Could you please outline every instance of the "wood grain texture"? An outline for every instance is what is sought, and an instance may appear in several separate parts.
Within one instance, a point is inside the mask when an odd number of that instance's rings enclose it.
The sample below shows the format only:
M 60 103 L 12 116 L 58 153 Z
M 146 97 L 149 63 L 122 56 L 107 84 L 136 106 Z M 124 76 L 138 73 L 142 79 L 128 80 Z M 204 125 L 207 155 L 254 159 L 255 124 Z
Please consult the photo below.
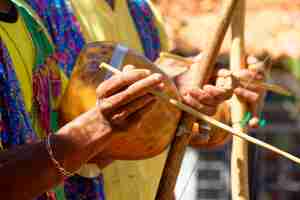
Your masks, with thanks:
M 249 200 L 249 190 L 248 167 L 248 142 L 239 138 L 234 136 L 233 139 L 231 161 L 231 177 L 232 199 L 235 200 Z M 236 8 L 234 17 L 233 17 L 231 29 L 232 29 L 232 35 L 231 60 L 230 67 L 233 72 L 235 72 L 243 68 L 246 68 L 246 60 L 244 43 L 245 12 L 245 0 L 239 0 L 238 4 Z M 231 100 L 231 116 L 234 130 L 241 132 L 247 132 L 246 126 L 245 128 L 240 123 L 244 117 L 247 107 L 245 103 L 239 99 L 234 95 Z

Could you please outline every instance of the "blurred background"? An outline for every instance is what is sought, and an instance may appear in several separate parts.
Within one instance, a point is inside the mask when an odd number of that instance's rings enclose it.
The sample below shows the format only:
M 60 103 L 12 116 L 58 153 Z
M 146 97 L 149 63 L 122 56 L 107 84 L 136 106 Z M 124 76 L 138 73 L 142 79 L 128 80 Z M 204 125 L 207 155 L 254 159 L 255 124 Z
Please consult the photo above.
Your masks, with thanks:
M 272 69 L 270 82 L 282 85 L 294 93 L 296 97 L 288 98 L 268 93 L 264 110 L 264 116 L 268 123 L 266 127 L 256 130 L 251 134 L 271 144 L 279 147 L 300 157 L 300 104 L 298 100 L 300 95 L 300 0 L 247 0 L 246 34 L 246 47 L 247 53 L 263 60 L 265 57 L 271 58 Z M 205 48 L 207 39 L 214 27 L 222 0 L 156 0 L 155 2 L 162 12 L 167 24 L 167 29 L 172 47 L 177 54 L 185 56 L 192 56 L 197 54 Z M 189 149 L 184 162 L 176 192 L 177 200 L 225 200 L 230 199 L 230 143 L 225 148 L 207 151 Z M 251 184 L 251 200 L 295 200 L 300 199 L 300 166 L 260 148 L 250 145 L 249 155 L 250 155 L 249 169 Z M 223 62 L 228 63 L 228 52 L 230 45 L 230 34 L 228 33 L 219 58 Z

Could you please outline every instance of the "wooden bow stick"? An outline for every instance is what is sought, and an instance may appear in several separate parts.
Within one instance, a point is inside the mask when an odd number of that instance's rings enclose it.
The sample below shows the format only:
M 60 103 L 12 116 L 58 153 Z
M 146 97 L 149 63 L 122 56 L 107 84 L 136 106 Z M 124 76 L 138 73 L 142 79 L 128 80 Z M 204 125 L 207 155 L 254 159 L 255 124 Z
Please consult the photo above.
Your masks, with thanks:
M 179 174 L 184 155 L 187 147 L 190 143 L 190 141 L 194 133 L 198 131 L 200 126 L 197 121 L 197 118 L 187 113 L 183 113 L 183 115 L 179 127 L 178 131 L 172 142 L 164 170 L 161 179 L 158 191 L 156 196 L 156 200 L 169 200 L 174 198 L 174 190 L 176 185 L 178 174 Z M 194 88 L 201 88 L 210 79 L 211 75 L 214 70 L 215 62 L 223 41 L 228 28 L 230 24 L 233 13 L 238 0 L 224 0 L 223 8 L 222 8 L 220 16 L 218 18 L 219 22 L 215 25 L 216 29 L 209 40 L 208 39 L 207 47 L 203 53 L 203 59 L 198 63 L 197 63 L 190 69 L 193 75 L 189 82 L 189 87 Z
M 248 84 L 257 86 L 258 87 L 266 90 L 271 91 L 278 94 L 286 96 L 292 96 L 291 92 L 284 88 L 280 86 L 279 85 L 266 83 L 262 81 L 254 80 L 250 80 L 245 78 L 239 77 L 234 74 L 233 73 L 233 77 L 237 80 L 244 84 L 248 85 Z M 191 60 L 184 57 L 180 56 L 170 53 L 166 52 L 162 52 L 160 55 L 160 58 L 170 58 L 186 63 L 187 65 L 191 65 L 196 63 L 195 62 Z M 259 62 L 252 65 L 257 65 L 264 64 L 263 62 Z M 187 68 L 186 70 L 188 70 Z
M 248 164 L 248 145 L 247 141 L 233 136 L 232 146 L 231 161 L 231 180 L 232 200 L 249 200 L 249 187 Z M 237 5 L 232 22 L 231 26 L 232 36 L 232 42 L 230 58 L 230 68 L 233 72 L 233 73 L 246 68 L 246 61 L 244 41 L 245 41 L 244 34 L 245 36 L 245 12 L 246 0 L 240 0 Z M 246 103 L 241 100 L 234 94 L 231 100 L 231 117 L 233 124 L 233 130 L 246 133 L 247 131 L 247 127 L 243 127 L 240 122 L 244 117 L 247 111 L 247 107 Z
M 235 129 L 227 125 L 222 123 L 211 117 L 206 115 L 199 112 L 193 108 L 175 99 L 171 98 L 166 94 L 162 92 L 151 90 L 150 93 L 151 93 L 160 99 L 168 102 L 176 107 L 182 111 L 187 113 L 193 116 L 198 119 L 206 122 L 236 136 L 242 139 L 262 147 L 278 154 L 298 164 L 300 164 L 300 158 L 297 157 L 276 147 L 262 141 L 251 136 L 250 136 L 243 132 Z M 100 64 L 100 69 L 105 69 L 115 74 L 120 73 L 122 72 L 114 68 L 108 64 L 104 63 Z

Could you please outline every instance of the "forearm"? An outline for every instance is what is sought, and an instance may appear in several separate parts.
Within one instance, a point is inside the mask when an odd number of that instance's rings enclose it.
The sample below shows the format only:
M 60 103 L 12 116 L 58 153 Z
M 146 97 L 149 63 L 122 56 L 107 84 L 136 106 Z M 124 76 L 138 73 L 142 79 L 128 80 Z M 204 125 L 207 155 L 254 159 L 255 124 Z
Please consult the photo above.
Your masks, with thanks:
M 1 159 L 0 170 L 0 174 L 1 178 L 0 185 L 1 189 L 0 194 L 3 199 L 31 199 L 48 190 L 52 187 L 60 183 L 64 179 L 58 172 L 51 161 L 45 147 L 44 142 L 40 142 L 35 144 L 29 145 L 25 145 L 18 149 L 13 152 L 5 151 L 0 154 Z
M 64 177 L 60 173 L 52 161 L 46 148 L 46 141 L 41 141 L 34 144 L 25 145 L 12 150 L 4 151 L 0 153 L 0 188 L 1 186 L 0 194 L 1 198 L 9 200 L 10 199 L 31 199 L 61 183 Z M 51 148 L 54 154 L 55 159 L 69 172 L 75 172 L 80 166 L 86 162 L 96 154 L 98 154 L 105 145 L 110 137 L 110 130 L 102 129 L 96 134 L 91 134 L 86 130 L 80 129 L 81 120 L 75 121 L 60 130 L 57 135 L 51 135 Z

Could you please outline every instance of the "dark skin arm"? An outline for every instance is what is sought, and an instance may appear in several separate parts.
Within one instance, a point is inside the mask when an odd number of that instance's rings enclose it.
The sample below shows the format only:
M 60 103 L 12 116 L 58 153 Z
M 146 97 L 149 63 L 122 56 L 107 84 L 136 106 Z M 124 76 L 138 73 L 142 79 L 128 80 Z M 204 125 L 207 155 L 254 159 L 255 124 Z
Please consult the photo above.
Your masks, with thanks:
M 57 135 L 51 136 L 51 146 L 56 160 L 69 172 L 74 172 L 79 169 L 82 164 L 86 163 L 97 155 L 101 155 L 101 153 L 109 142 L 114 130 L 113 126 L 114 121 L 123 111 L 124 107 L 128 106 L 131 107 L 135 105 L 137 100 L 147 99 L 152 98 L 147 94 L 148 88 L 156 87 L 162 82 L 162 76 L 157 74 L 151 75 L 149 71 L 145 70 L 138 70 L 120 74 L 100 84 L 99 88 L 103 88 L 103 85 L 110 85 L 113 90 L 107 90 L 103 95 L 108 103 L 109 101 L 109 106 L 100 105 L 95 107 L 86 113 L 82 115 L 59 130 Z M 14 149 L 0 152 L 0 194 L 1 198 L 6 200 L 15 199 L 30 200 L 36 197 L 61 183 L 64 178 L 52 162 L 46 148 L 45 141 L 41 141 L 34 144 L 25 145 Z M 131 110 L 135 111 L 142 108 L 152 101 L 145 100 L 148 103 Z M 122 88 L 126 86 L 130 86 L 121 91 L 114 91 L 113 88 Z M 122 120 L 127 121 L 126 116 Z M 128 117 L 132 113 L 128 113 Z
M 0 194 L 2 199 L 31 199 L 46 191 L 62 182 L 64 178 L 54 166 L 45 147 L 45 140 L 34 144 L 30 144 L 19 147 L 13 150 L 4 151 L 0 153 L 0 174 L 1 180 L 0 182 L 1 190 Z M 94 155 L 99 152 L 104 148 L 106 143 L 109 139 L 111 134 L 111 128 L 103 126 L 97 127 L 97 133 L 94 132 L 88 133 L 84 131 L 80 131 L 78 126 L 82 126 L 84 125 L 76 125 L 76 123 L 82 124 L 87 122 L 84 127 L 93 129 L 93 125 L 87 117 L 94 117 L 94 122 L 103 120 L 99 114 L 94 114 L 100 110 L 95 109 L 78 118 L 75 122 L 68 125 L 60 130 L 58 135 L 51 137 L 51 142 L 55 157 L 64 168 L 69 171 L 72 172 L 76 171 L 82 164 L 86 162 Z M 86 136 L 90 134 L 92 137 Z

